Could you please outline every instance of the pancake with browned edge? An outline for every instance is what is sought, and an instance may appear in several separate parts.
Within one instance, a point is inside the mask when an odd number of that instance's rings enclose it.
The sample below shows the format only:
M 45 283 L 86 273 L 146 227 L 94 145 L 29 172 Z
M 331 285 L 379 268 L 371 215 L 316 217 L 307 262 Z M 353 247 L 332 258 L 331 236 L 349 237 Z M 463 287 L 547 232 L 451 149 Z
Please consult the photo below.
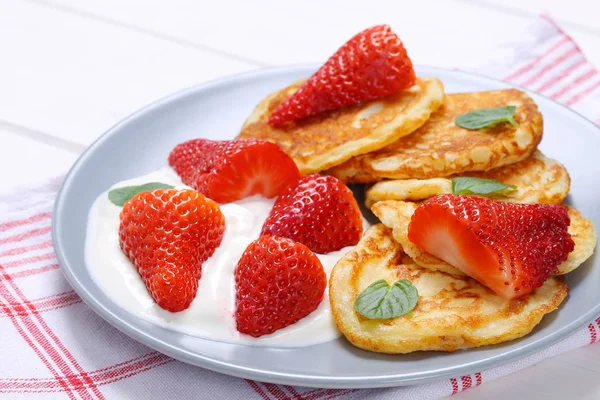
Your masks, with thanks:
M 529 333 L 541 320 L 543 316 L 555 310 L 567 296 L 568 287 L 563 277 L 550 277 L 543 286 L 524 296 L 510 300 L 503 299 L 471 278 L 431 271 L 417 266 L 404 253 L 401 246 L 393 239 L 391 231 L 381 223 L 370 228 L 356 247 L 345 255 L 334 267 L 329 283 L 329 294 L 332 311 L 338 328 L 353 345 L 366 350 L 384 353 L 407 353 L 417 351 L 453 351 L 461 349 L 501 343 L 521 337 Z M 409 280 L 417 289 L 419 296 L 416 308 L 404 316 L 385 320 L 365 318 L 354 310 L 354 301 L 365 288 L 377 280 L 385 279 L 390 285 L 402 278 Z
M 414 86 L 396 95 L 365 103 L 326 112 L 275 128 L 268 124 L 269 115 L 282 102 L 296 91 L 303 81 L 297 82 L 289 87 L 271 94 L 258 104 L 242 128 L 239 139 L 256 138 L 268 140 L 280 146 L 296 163 L 302 174 L 319 172 L 342 163 L 354 156 L 378 150 L 411 133 L 420 127 L 429 119 L 431 114 L 441 106 L 444 96 L 442 83 L 436 79 L 419 78 Z
M 533 155 L 522 161 L 483 172 L 466 172 L 457 176 L 464 176 L 498 180 L 505 184 L 517 186 L 515 190 L 508 190 L 490 197 L 500 201 L 510 201 L 522 203 L 553 204 L 562 204 L 570 189 L 570 177 L 564 166 L 556 160 L 544 156 L 540 151 L 536 151 Z M 378 201 L 389 200 L 416 201 L 425 200 L 436 195 L 452 193 L 452 184 L 451 180 L 455 176 L 446 178 L 415 179 L 399 180 L 387 180 L 376 183 L 366 190 L 365 205 L 369 208 Z
M 532 154 L 541 140 L 543 128 L 542 116 L 533 100 L 524 92 L 514 89 L 507 89 L 495 91 L 452 94 L 447 94 L 443 106 L 433 114 L 427 123 L 415 132 L 380 150 L 355 157 L 342 164 L 326 172 L 346 182 L 369 183 L 385 179 L 425 179 L 449 176 L 469 171 L 483 171 L 524 160 Z M 465 129 L 455 124 L 455 118 L 460 115 L 478 109 L 500 107 L 512 105 L 517 107 L 514 117 L 518 123 L 516 127 L 507 122 L 498 124 L 492 127 L 475 130 Z

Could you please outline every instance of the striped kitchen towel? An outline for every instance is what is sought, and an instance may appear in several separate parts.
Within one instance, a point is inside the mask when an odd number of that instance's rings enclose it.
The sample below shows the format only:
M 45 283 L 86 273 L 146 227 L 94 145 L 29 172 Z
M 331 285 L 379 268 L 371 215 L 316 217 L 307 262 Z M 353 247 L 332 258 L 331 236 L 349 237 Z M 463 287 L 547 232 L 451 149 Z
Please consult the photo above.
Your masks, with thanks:
M 433 399 L 448 396 L 519 370 L 547 358 L 598 341 L 600 319 L 595 320 L 572 336 L 546 350 L 500 367 L 429 384 L 397 388 L 362 390 L 313 389 L 263 383 L 235 378 L 184 364 L 152 350 L 127 337 L 105 322 L 86 306 L 63 278 L 52 247 L 50 232 L 51 207 L 61 180 L 57 178 L 18 194 L 0 195 L 0 327 L 2 334 L 0 345 L 0 397 L 47 399 L 130 399 L 205 398 L 303 400 L 358 399 Z M 587 61 L 575 42 L 548 18 L 540 18 L 518 42 L 509 43 L 494 53 L 499 57 L 476 71 L 536 90 L 571 107 L 600 124 L 600 75 Z

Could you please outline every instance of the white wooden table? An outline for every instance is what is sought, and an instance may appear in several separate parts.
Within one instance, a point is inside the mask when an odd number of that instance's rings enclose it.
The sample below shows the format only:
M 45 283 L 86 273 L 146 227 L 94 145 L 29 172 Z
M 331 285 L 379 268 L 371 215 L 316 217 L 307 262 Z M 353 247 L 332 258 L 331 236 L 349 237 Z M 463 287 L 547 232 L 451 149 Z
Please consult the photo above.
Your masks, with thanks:
M 451 67 L 468 65 L 489 52 L 511 32 L 522 30 L 540 13 L 548 13 L 578 42 L 590 61 L 600 68 L 600 2 L 596 0 L 455 0 L 375 1 L 313 0 L 293 2 L 270 0 L 246 1 L 240 0 L 0 0 L 0 168 L 3 172 L 0 193 L 47 176 L 64 172 L 90 143 L 117 121 L 144 105 L 173 91 L 221 76 L 267 66 L 322 61 L 344 41 L 363 28 L 378 23 L 390 23 L 403 40 L 415 63 Z M 600 347 L 598 343 L 540 363 L 525 370 L 459 394 L 453 399 L 600 399 Z

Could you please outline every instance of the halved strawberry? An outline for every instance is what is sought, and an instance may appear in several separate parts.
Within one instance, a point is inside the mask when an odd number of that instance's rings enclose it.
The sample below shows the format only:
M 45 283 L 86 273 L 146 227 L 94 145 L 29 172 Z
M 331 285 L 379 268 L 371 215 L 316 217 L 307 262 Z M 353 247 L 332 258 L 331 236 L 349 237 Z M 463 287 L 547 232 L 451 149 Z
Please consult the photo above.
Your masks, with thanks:
M 225 141 L 213 141 L 205 139 L 196 139 L 177 145 L 169 156 L 169 163 L 179 175 L 184 183 L 190 186 L 219 203 L 229 203 L 250 196 L 258 194 L 268 198 L 276 196 L 300 176 L 298 169 L 293 160 L 276 145 L 267 141 L 254 139 Z
M 269 215 L 263 225 L 261 235 L 269 235 L 286 237 L 306 245 L 314 252 L 323 254 L 340 249 L 344 247 L 357 244 L 362 234 L 362 214 L 351 190 L 335 177 L 314 174 L 302 177 L 294 184 L 288 187 L 277 199 Z
M 558 265 L 567 259 L 568 255 L 574 248 L 574 243 L 568 231 L 570 220 L 565 207 L 556 205 L 522 204 L 496 201 L 476 196 L 439 195 L 424 202 L 413 214 L 408 233 L 409 240 L 424 250 L 447 262 L 491 289 L 497 294 L 508 299 L 524 295 L 539 287 L 555 272 Z
M 289 98 L 278 106 L 269 117 L 269 124 L 276 126 L 323 112 L 391 95 L 414 85 L 416 78 L 412 63 L 400 39 L 387 25 L 379 25 L 367 29 L 357 34 L 333 54 L 321 68 L 314 74 Z
M 257 337 L 274 332 L 292 324 L 305 317 L 317 308 L 323 297 L 327 282 L 326 274 L 318 257 L 305 246 L 286 238 L 266 236 L 262 236 L 247 247 L 239 261 L 235 271 L 236 297 L 236 308 L 235 315 L 237 330 L 242 333 Z
M 201 273 L 202 264 L 212 255 L 221 242 L 225 227 L 225 220 L 218 204 L 195 191 L 189 190 L 159 189 L 149 192 L 139 193 L 125 203 L 120 216 L 119 241 L 122 250 L 136 267 L 154 301 L 165 310 L 176 312 L 186 309 L 195 298 Z

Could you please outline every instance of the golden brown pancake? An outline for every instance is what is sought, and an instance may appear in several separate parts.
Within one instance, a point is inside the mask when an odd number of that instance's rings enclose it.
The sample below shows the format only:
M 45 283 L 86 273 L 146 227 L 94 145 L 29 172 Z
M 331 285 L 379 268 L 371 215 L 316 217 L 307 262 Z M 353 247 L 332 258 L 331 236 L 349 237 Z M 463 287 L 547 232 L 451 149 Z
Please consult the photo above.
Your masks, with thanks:
M 383 149 L 355 157 L 342 164 L 326 172 L 346 182 L 369 183 L 385 179 L 424 179 L 449 176 L 470 171 L 483 171 L 524 160 L 532 154 L 542 138 L 543 123 L 541 115 L 532 99 L 525 93 L 515 89 L 508 89 L 495 91 L 452 94 L 446 95 L 444 105 L 432 115 L 428 122 L 414 133 L 398 140 Z M 468 130 L 456 125 L 454 121 L 457 116 L 477 109 L 499 107 L 513 105 L 518 107 L 514 115 L 519 127 L 506 123 L 478 130 Z
M 570 177 L 565 167 L 556 160 L 546 157 L 541 152 L 537 151 L 529 157 L 522 161 L 483 172 L 468 172 L 458 175 L 498 180 L 503 183 L 516 186 L 515 190 L 504 191 L 501 195 L 492 196 L 495 200 L 525 203 L 552 204 L 562 204 L 570 189 Z M 365 204 L 369 208 L 376 202 L 386 200 L 417 201 L 424 200 L 437 195 L 452 193 L 452 185 L 450 180 L 455 176 L 446 178 L 395 180 L 382 181 L 375 184 L 366 191 Z
M 397 242 L 401 244 L 404 250 L 419 266 L 435 271 L 440 271 L 464 277 L 464 273 L 442 260 L 420 249 L 408 239 L 408 228 L 412 216 L 419 204 L 414 203 L 390 200 L 378 202 L 373 205 L 372 210 L 377 217 L 387 226 L 393 229 L 393 236 Z M 571 221 L 569 231 L 575 243 L 575 248 L 569 255 L 567 260 L 559 265 L 556 274 L 561 275 L 573 270 L 582 264 L 593 254 L 597 241 L 597 235 L 593 223 L 589 220 L 584 218 L 579 211 L 570 206 L 566 206 Z
M 400 244 L 407 255 L 412 258 L 415 263 L 423 268 L 427 268 L 433 271 L 440 271 L 459 276 L 463 276 L 467 275 L 460 270 L 433 255 L 423 251 L 408 239 L 408 227 L 411 221 L 411 218 L 418 206 L 418 203 L 397 201 L 384 201 L 375 203 L 371 210 L 386 226 L 392 229 L 394 239 Z
M 551 277 L 541 287 L 529 294 L 516 299 L 505 300 L 472 279 L 429 270 L 417 266 L 404 253 L 401 246 L 393 239 L 391 231 L 381 223 L 369 229 L 356 247 L 345 255 L 334 267 L 329 283 L 329 294 L 332 311 L 338 328 L 353 345 L 366 350 L 384 353 L 407 353 L 417 351 L 449 351 L 495 344 L 519 338 L 529 333 L 540 321 L 544 315 L 555 310 L 567 296 L 568 287 L 563 277 Z M 354 310 L 353 304 L 359 293 L 376 280 L 385 279 L 390 285 L 402 278 L 410 280 L 420 294 L 415 309 L 402 317 L 383 320 L 366 319 Z
M 366 103 L 326 112 L 295 122 L 289 123 L 279 129 L 268 125 L 269 114 L 282 102 L 296 91 L 303 81 L 298 82 L 289 87 L 270 95 L 259 103 L 243 127 L 238 139 L 256 138 L 268 140 L 280 146 L 297 164 L 302 174 L 316 173 L 342 163 L 354 156 L 378 150 L 411 133 L 420 127 L 429 119 L 431 114 L 441 106 L 444 97 L 443 86 L 439 80 L 419 78 L 413 87 L 395 95 Z

